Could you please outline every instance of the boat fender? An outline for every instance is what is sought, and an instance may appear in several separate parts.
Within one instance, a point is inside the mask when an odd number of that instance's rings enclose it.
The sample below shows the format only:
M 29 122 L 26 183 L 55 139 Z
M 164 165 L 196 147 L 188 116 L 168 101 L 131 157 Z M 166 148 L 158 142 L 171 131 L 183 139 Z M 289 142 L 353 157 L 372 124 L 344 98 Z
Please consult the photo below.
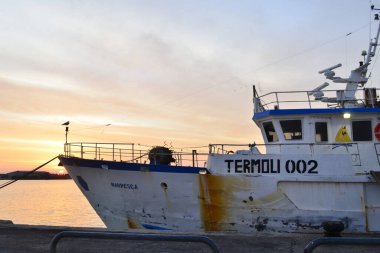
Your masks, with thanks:
M 380 140 L 380 123 L 378 123 L 375 128 L 374 130 L 375 136 L 379 142 Z

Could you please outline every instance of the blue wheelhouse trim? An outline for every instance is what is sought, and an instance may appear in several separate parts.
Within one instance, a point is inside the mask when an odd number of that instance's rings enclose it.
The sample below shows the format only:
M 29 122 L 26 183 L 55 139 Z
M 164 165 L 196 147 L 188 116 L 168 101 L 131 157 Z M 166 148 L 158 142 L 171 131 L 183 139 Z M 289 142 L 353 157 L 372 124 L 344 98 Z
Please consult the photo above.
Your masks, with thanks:
M 95 160 L 70 157 L 59 156 L 59 159 L 64 166 L 73 166 L 94 168 L 108 170 L 131 171 L 145 171 L 154 172 L 177 173 L 182 173 L 199 174 L 199 170 L 205 171 L 209 173 L 206 168 L 200 167 L 178 166 L 161 165 L 145 164 L 134 163 L 120 162 L 100 160 Z
M 340 114 L 348 112 L 351 113 L 380 113 L 380 108 L 324 108 L 320 109 L 287 109 L 269 110 L 262 112 L 256 113 L 253 115 L 253 119 L 259 119 L 264 118 L 269 116 L 296 115 L 302 115 L 323 114 Z

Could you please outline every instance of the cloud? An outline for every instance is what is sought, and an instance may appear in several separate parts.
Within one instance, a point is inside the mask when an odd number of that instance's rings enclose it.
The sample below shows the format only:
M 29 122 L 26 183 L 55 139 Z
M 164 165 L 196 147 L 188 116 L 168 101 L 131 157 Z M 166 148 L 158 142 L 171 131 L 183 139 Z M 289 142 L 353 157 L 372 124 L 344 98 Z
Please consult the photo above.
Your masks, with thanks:
M 0 142 L 8 143 L 23 144 L 42 145 L 46 146 L 61 147 L 63 143 L 59 142 L 50 140 L 40 140 L 42 139 L 36 140 L 32 139 L 16 138 L 11 138 L 7 137 L 9 138 L 0 138 Z
M 252 122 L 252 95 L 251 84 L 259 85 L 264 93 L 276 90 L 311 89 L 324 81 L 316 71 L 351 57 L 350 50 L 358 45 L 354 35 L 323 46 L 323 43 L 358 27 L 357 19 L 351 17 L 367 16 L 367 12 L 357 14 L 361 7 L 369 4 L 353 1 L 343 4 L 329 1 L 315 2 L 291 2 L 275 1 L 270 5 L 257 1 L 137 1 L 56 1 L 40 3 L 25 1 L 14 1 L 1 3 L 0 14 L 0 85 L 2 96 L 0 103 L 0 139 L 27 140 L 63 140 L 63 130 L 60 123 L 70 120 L 71 139 L 128 141 L 154 143 L 160 143 L 167 139 L 182 144 L 196 145 L 211 142 L 252 142 L 253 137 L 260 139 L 260 133 Z M 22 143 L 12 142 L 14 150 L 23 150 Z M 364 41 L 356 51 L 355 65 Z M 372 78 L 377 85 L 379 78 L 375 73 Z M 306 50 L 314 46 L 322 45 L 314 50 Z M 25 147 L 30 147 L 34 143 L 28 143 Z

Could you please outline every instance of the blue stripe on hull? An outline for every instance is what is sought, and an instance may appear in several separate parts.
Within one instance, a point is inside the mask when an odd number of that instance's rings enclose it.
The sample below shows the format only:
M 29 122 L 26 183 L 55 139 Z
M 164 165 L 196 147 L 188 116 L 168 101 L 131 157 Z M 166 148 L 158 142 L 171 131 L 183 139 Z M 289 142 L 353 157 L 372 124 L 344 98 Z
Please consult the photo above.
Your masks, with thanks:
M 93 168 L 113 170 L 130 171 L 146 171 L 155 172 L 178 173 L 183 173 L 198 174 L 200 170 L 206 170 L 206 168 L 195 167 L 181 166 L 158 165 L 148 164 L 131 163 L 123 162 L 119 162 L 100 160 L 94 160 L 78 158 L 70 157 L 59 156 L 59 159 L 64 166 L 69 166 L 88 167 Z
M 173 229 L 170 229 L 154 225 L 146 224 L 142 224 L 143 227 L 147 229 L 158 230 L 166 231 L 171 230 Z

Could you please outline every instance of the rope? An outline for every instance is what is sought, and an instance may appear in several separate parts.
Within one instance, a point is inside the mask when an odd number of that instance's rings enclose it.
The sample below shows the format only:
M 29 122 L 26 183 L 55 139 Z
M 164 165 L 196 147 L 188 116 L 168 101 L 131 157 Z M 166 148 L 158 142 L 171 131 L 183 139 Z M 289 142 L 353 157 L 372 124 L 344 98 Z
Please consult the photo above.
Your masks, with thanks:
M 16 182 L 17 181 L 25 178 L 34 172 L 38 170 L 51 162 L 57 158 L 59 157 L 57 156 L 47 162 L 28 172 L 21 177 L 17 179 L 11 180 L 0 185 L 0 189 L 1 189 L 7 186 Z

